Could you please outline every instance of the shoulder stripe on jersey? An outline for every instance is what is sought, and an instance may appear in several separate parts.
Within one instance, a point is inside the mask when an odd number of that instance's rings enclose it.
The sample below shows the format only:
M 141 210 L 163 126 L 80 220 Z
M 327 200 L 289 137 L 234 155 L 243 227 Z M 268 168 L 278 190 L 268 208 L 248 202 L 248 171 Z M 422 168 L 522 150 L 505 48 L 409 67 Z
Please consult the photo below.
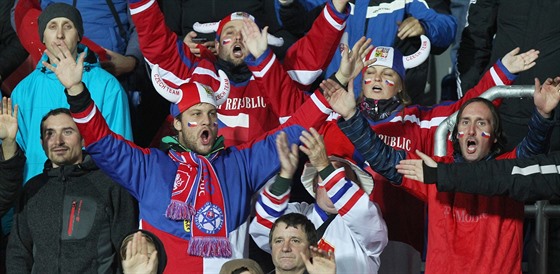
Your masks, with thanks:
M 264 196 L 274 204 L 278 204 L 279 205 L 285 203 L 289 198 L 290 196 L 288 191 L 286 195 L 284 195 L 277 197 L 268 191 L 268 189 L 265 189 L 262 193 Z
M 144 11 L 154 4 L 155 2 L 155 0 L 151 0 L 145 4 L 140 6 L 136 8 L 130 8 L 131 15 L 136 15 L 134 14 L 140 13 Z
M 257 71 L 253 71 L 253 75 L 256 77 L 261 78 L 267 73 L 272 66 L 275 60 L 276 60 L 276 56 L 272 53 L 271 52 L 272 57 L 268 60 L 266 64 L 261 70 Z
M 323 71 L 323 70 L 319 69 L 317 70 L 291 70 L 287 71 L 287 72 L 291 79 L 295 81 L 304 85 L 308 85 L 312 84 Z
M 522 167 L 514 166 L 511 173 L 513 175 L 521 175 L 526 176 L 539 173 L 544 175 L 545 174 L 560 174 L 560 165 L 556 166 L 557 165 L 547 165 L 541 166 L 537 164 L 535 165 L 528 166 L 526 167 Z
M 225 115 L 218 113 L 218 118 L 221 123 L 222 123 L 227 127 L 241 127 L 248 128 L 249 126 L 249 115 L 245 113 L 241 113 L 237 115 L 233 116 L 229 115 Z

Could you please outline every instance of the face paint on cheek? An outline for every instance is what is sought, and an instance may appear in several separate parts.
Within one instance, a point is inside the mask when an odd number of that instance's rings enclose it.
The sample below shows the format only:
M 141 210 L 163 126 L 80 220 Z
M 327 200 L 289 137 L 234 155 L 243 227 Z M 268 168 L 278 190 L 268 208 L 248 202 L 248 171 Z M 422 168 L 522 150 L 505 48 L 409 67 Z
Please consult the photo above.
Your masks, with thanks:
M 486 139 L 490 138 L 491 135 L 488 133 L 484 131 L 482 131 L 481 136 L 484 138 L 488 138 Z
M 372 79 L 370 78 L 366 78 L 368 79 L 364 79 L 364 84 L 367 85 L 372 83 Z
M 228 38 L 229 39 L 225 39 L 222 41 L 222 45 L 226 45 L 230 43 L 231 43 L 232 40 Z
M 463 138 L 465 134 L 463 134 L 465 133 L 461 131 L 459 132 L 458 132 L 456 137 L 459 138 Z
M 218 126 L 218 122 L 213 122 L 213 126 L 217 126 L 216 127 Z
M 187 126 L 192 128 L 193 127 L 197 127 L 198 125 L 198 123 L 196 122 L 187 122 Z
M 385 84 L 390 87 L 393 87 L 395 84 L 393 81 L 389 80 L 385 80 Z

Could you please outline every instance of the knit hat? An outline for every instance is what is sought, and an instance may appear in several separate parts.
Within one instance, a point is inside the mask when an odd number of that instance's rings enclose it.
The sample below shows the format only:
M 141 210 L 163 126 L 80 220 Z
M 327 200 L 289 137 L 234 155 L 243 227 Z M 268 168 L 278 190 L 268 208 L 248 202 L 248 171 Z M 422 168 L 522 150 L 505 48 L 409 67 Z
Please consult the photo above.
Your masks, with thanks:
M 64 3 L 54 3 L 47 6 L 41 13 L 38 18 L 38 28 L 39 36 L 42 43 L 43 40 L 44 32 L 47 25 L 52 19 L 59 17 L 63 17 L 68 19 L 73 22 L 75 28 L 76 28 L 80 40 L 82 39 L 84 31 L 82 17 L 80 13 L 76 8 L 71 5 Z
M 216 40 L 219 40 L 222 31 L 224 26 L 228 23 L 235 20 L 243 20 L 245 17 L 255 22 L 255 18 L 251 15 L 245 12 L 233 12 L 233 13 L 225 17 L 218 22 L 213 22 L 201 24 L 202 23 L 197 22 L 193 25 L 193 29 L 197 32 L 202 33 L 209 33 L 216 32 Z M 283 38 L 274 36 L 268 33 L 268 44 L 274 46 L 280 47 L 284 44 Z
M 405 80 L 405 70 L 409 68 L 413 68 L 421 64 L 429 57 L 431 46 L 429 39 L 425 35 L 421 35 L 421 45 L 418 51 L 410 55 L 405 56 L 398 50 L 392 47 L 382 46 L 378 46 L 371 51 L 365 58 L 366 61 L 377 57 L 377 61 L 369 66 L 384 66 L 393 69 L 400 76 L 403 81 Z M 364 71 L 367 69 L 367 66 Z
M 235 273 L 233 272 L 242 268 L 246 268 L 251 274 L 264 274 L 263 270 L 262 269 L 258 263 L 251 259 L 233 259 L 223 264 L 220 270 L 219 274 L 230 274 Z
M 209 87 L 197 82 L 188 82 L 181 85 L 177 88 L 170 87 L 163 79 L 160 74 L 158 65 L 154 65 L 151 73 L 152 83 L 159 94 L 172 103 L 170 109 L 170 114 L 174 117 L 176 117 L 183 112 L 192 106 L 201 103 L 208 103 L 216 107 L 218 106 L 226 100 L 229 94 L 230 86 L 229 80 L 223 71 L 220 70 L 218 73 L 220 77 L 220 88 L 215 92 Z
M 329 161 L 336 161 L 344 163 L 350 166 L 352 170 L 356 173 L 359 183 L 364 191 L 369 195 L 372 192 L 374 185 L 373 177 L 361 168 L 351 161 L 346 159 L 335 156 L 329 156 Z M 301 181 L 303 185 L 312 197 L 315 197 L 315 193 L 313 189 L 313 182 L 318 173 L 317 169 L 312 165 L 309 162 L 305 164 L 301 177 Z

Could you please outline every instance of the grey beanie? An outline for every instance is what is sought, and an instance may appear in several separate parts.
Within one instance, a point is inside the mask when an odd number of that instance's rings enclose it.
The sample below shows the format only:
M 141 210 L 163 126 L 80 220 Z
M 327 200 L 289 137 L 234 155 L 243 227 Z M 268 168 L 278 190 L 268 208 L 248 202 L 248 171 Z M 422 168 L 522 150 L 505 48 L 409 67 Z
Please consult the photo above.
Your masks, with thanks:
M 47 6 L 42 12 L 38 18 L 38 26 L 39 36 L 42 43 L 43 41 L 44 31 L 49 21 L 55 18 L 59 17 L 63 17 L 68 19 L 73 22 L 74 25 L 77 30 L 80 40 L 82 39 L 84 31 L 82 17 L 80 13 L 76 8 L 71 5 L 64 3 L 54 3 Z

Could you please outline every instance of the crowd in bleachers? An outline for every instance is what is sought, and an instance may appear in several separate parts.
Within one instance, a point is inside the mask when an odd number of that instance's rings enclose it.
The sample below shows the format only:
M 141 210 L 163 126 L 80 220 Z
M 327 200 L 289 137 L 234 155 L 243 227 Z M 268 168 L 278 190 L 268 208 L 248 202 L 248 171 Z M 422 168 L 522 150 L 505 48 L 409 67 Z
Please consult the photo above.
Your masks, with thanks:
M 0 109 L 0 200 L 1 232 L 0 273 L 449 273 L 532 273 L 536 267 L 531 250 L 530 224 L 524 220 L 524 202 L 542 198 L 558 200 L 560 171 L 556 152 L 560 147 L 560 49 L 560 21 L 553 12 L 560 8 L 560 2 L 549 0 L 530 1 L 398 0 L 250 0 L 246 1 L 146 0 L 5 0 L 0 7 L 0 81 L 3 100 Z M 442 81 L 442 101 L 437 103 L 432 73 L 434 58 L 452 48 L 452 73 Z M 532 85 L 533 97 L 488 100 L 478 97 L 495 86 Z M 455 113 L 447 140 L 447 155 L 436 155 L 434 137 L 439 126 Z M 560 244 L 557 221 L 550 221 L 550 258 L 556 258 Z M 560 270 L 560 263 L 548 259 L 550 273 Z M 499 185 L 491 178 L 501 173 Z

